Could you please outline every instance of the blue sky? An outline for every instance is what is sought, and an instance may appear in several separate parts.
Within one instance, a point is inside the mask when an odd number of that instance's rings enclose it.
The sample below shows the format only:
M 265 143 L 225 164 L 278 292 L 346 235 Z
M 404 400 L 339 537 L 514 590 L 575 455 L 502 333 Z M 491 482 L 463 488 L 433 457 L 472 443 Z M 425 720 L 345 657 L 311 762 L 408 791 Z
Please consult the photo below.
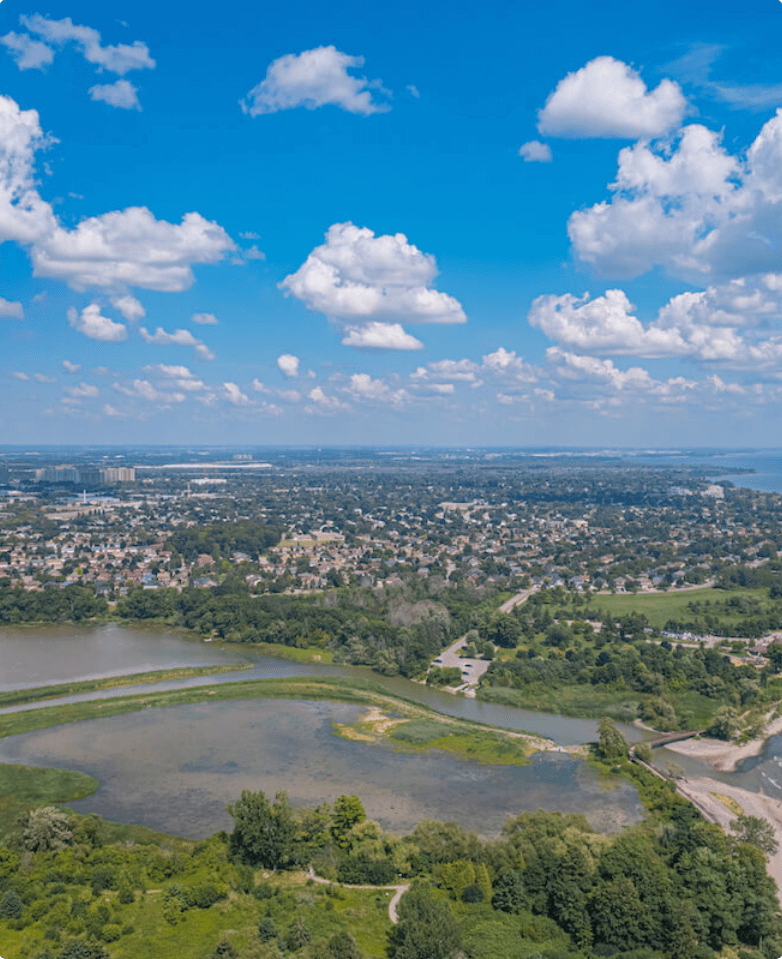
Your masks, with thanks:
M 400 2 L 384 9 L 361 2 L 299 3 L 282 8 L 228 0 L 200 18 L 182 4 L 65 4 L 52 1 L 46 7 L 0 2 L 0 443 L 214 443 L 677 446 L 775 444 L 782 391 L 782 78 L 779 67 L 782 5 L 778 0 L 673 3 L 607 2 Z

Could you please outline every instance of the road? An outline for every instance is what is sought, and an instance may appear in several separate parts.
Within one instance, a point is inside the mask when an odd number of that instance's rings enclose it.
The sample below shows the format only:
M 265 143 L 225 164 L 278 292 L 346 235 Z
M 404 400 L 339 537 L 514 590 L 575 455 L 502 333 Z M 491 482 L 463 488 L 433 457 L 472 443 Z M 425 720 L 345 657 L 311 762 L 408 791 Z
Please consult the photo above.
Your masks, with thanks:
M 522 591 L 513 596 L 499 607 L 499 611 L 503 613 L 509 613 L 517 606 L 525 602 L 531 595 L 539 590 L 540 586 L 532 586 L 534 587 Z
M 461 669 L 463 682 L 458 687 L 452 687 L 470 697 L 474 697 L 476 689 L 481 678 L 489 668 L 490 661 L 476 658 L 464 658 L 459 655 L 459 651 L 466 643 L 466 635 L 463 635 L 437 657 L 433 664 L 445 667 L 456 667 Z M 499 612 L 510 613 L 514 608 L 527 600 L 540 587 L 536 586 L 517 593 L 499 607 Z

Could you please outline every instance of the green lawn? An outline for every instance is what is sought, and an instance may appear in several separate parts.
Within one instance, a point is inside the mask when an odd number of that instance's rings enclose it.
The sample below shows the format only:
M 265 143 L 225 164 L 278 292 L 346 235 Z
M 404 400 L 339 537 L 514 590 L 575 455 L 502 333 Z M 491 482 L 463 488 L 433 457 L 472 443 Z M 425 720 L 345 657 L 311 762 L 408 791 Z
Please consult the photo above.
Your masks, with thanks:
M 589 607 L 579 607 L 579 615 L 588 615 L 588 611 L 600 609 L 618 617 L 635 612 L 644 614 L 651 626 L 662 629 L 669 620 L 692 620 L 694 615 L 687 608 L 689 603 L 710 601 L 721 603 L 733 596 L 740 596 L 762 600 L 768 600 L 768 591 L 763 589 L 741 589 L 729 591 L 706 587 L 701 589 L 678 592 L 647 594 L 631 594 L 593 595 Z M 739 617 L 720 617 L 728 621 Z

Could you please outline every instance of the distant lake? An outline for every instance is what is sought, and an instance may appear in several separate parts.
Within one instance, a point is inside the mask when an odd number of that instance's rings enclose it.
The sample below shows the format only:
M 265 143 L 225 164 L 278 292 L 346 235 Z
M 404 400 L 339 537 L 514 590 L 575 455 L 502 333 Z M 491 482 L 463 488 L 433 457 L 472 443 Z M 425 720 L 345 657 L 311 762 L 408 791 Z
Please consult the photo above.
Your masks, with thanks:
M 782 493 L 782 450 L 776 449 L 762 450 L 734 451 L 718 450 L 697 450 L 668 453 L 619 452 L 618 454 L 632 462 L 647 462 L 659 466 L 667 465 L 674 467 L 682 465 L 695 466 L 718 470 L 720 474 L 713 477 L 715 482 L 726 480 L 732 482 L 735 486 L 765 492 L 773 492 Z M 735 470 L 753 470 L 753 473 L 736 473 Z

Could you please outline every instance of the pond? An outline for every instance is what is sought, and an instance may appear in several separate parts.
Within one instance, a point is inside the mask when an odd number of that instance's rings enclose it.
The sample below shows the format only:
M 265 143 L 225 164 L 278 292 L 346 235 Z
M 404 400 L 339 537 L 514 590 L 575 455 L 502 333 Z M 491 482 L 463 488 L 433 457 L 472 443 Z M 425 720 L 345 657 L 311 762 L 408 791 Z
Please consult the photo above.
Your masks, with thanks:
M 233 826 L 225 806 L 239 797 L 242 790 L 286 791 L 294 804 L 311 806 L 344 793 L 360 795 L 369 816 L 386 828 L 403 834 L 423 819 L 454 820 L 486 836 L 497 835 L 508 817 L 525 810 L 546 809 L 584 813 L 600 831 L 613 831 L 642 817 L 643 810 L 635 789 L 625 781 L 607 791 L 598 774 L 584 763 L 561 753 L 540 754 L 525 767 L 490 766 L 461 762 L 441 752 L 408 753 L 343 739 L 333 734 L 332 723 L 354 722 L 362 707 L 326 702 L 251 700 L 191 704 L 63 725 L 0 740 L 0 762 L 77 769 L 91 774 L 101 783 L 97 793 L 71 805 L 80 812 L 96 812 L 108 819 L 137 823 L 177 835 L 200 838 Z

